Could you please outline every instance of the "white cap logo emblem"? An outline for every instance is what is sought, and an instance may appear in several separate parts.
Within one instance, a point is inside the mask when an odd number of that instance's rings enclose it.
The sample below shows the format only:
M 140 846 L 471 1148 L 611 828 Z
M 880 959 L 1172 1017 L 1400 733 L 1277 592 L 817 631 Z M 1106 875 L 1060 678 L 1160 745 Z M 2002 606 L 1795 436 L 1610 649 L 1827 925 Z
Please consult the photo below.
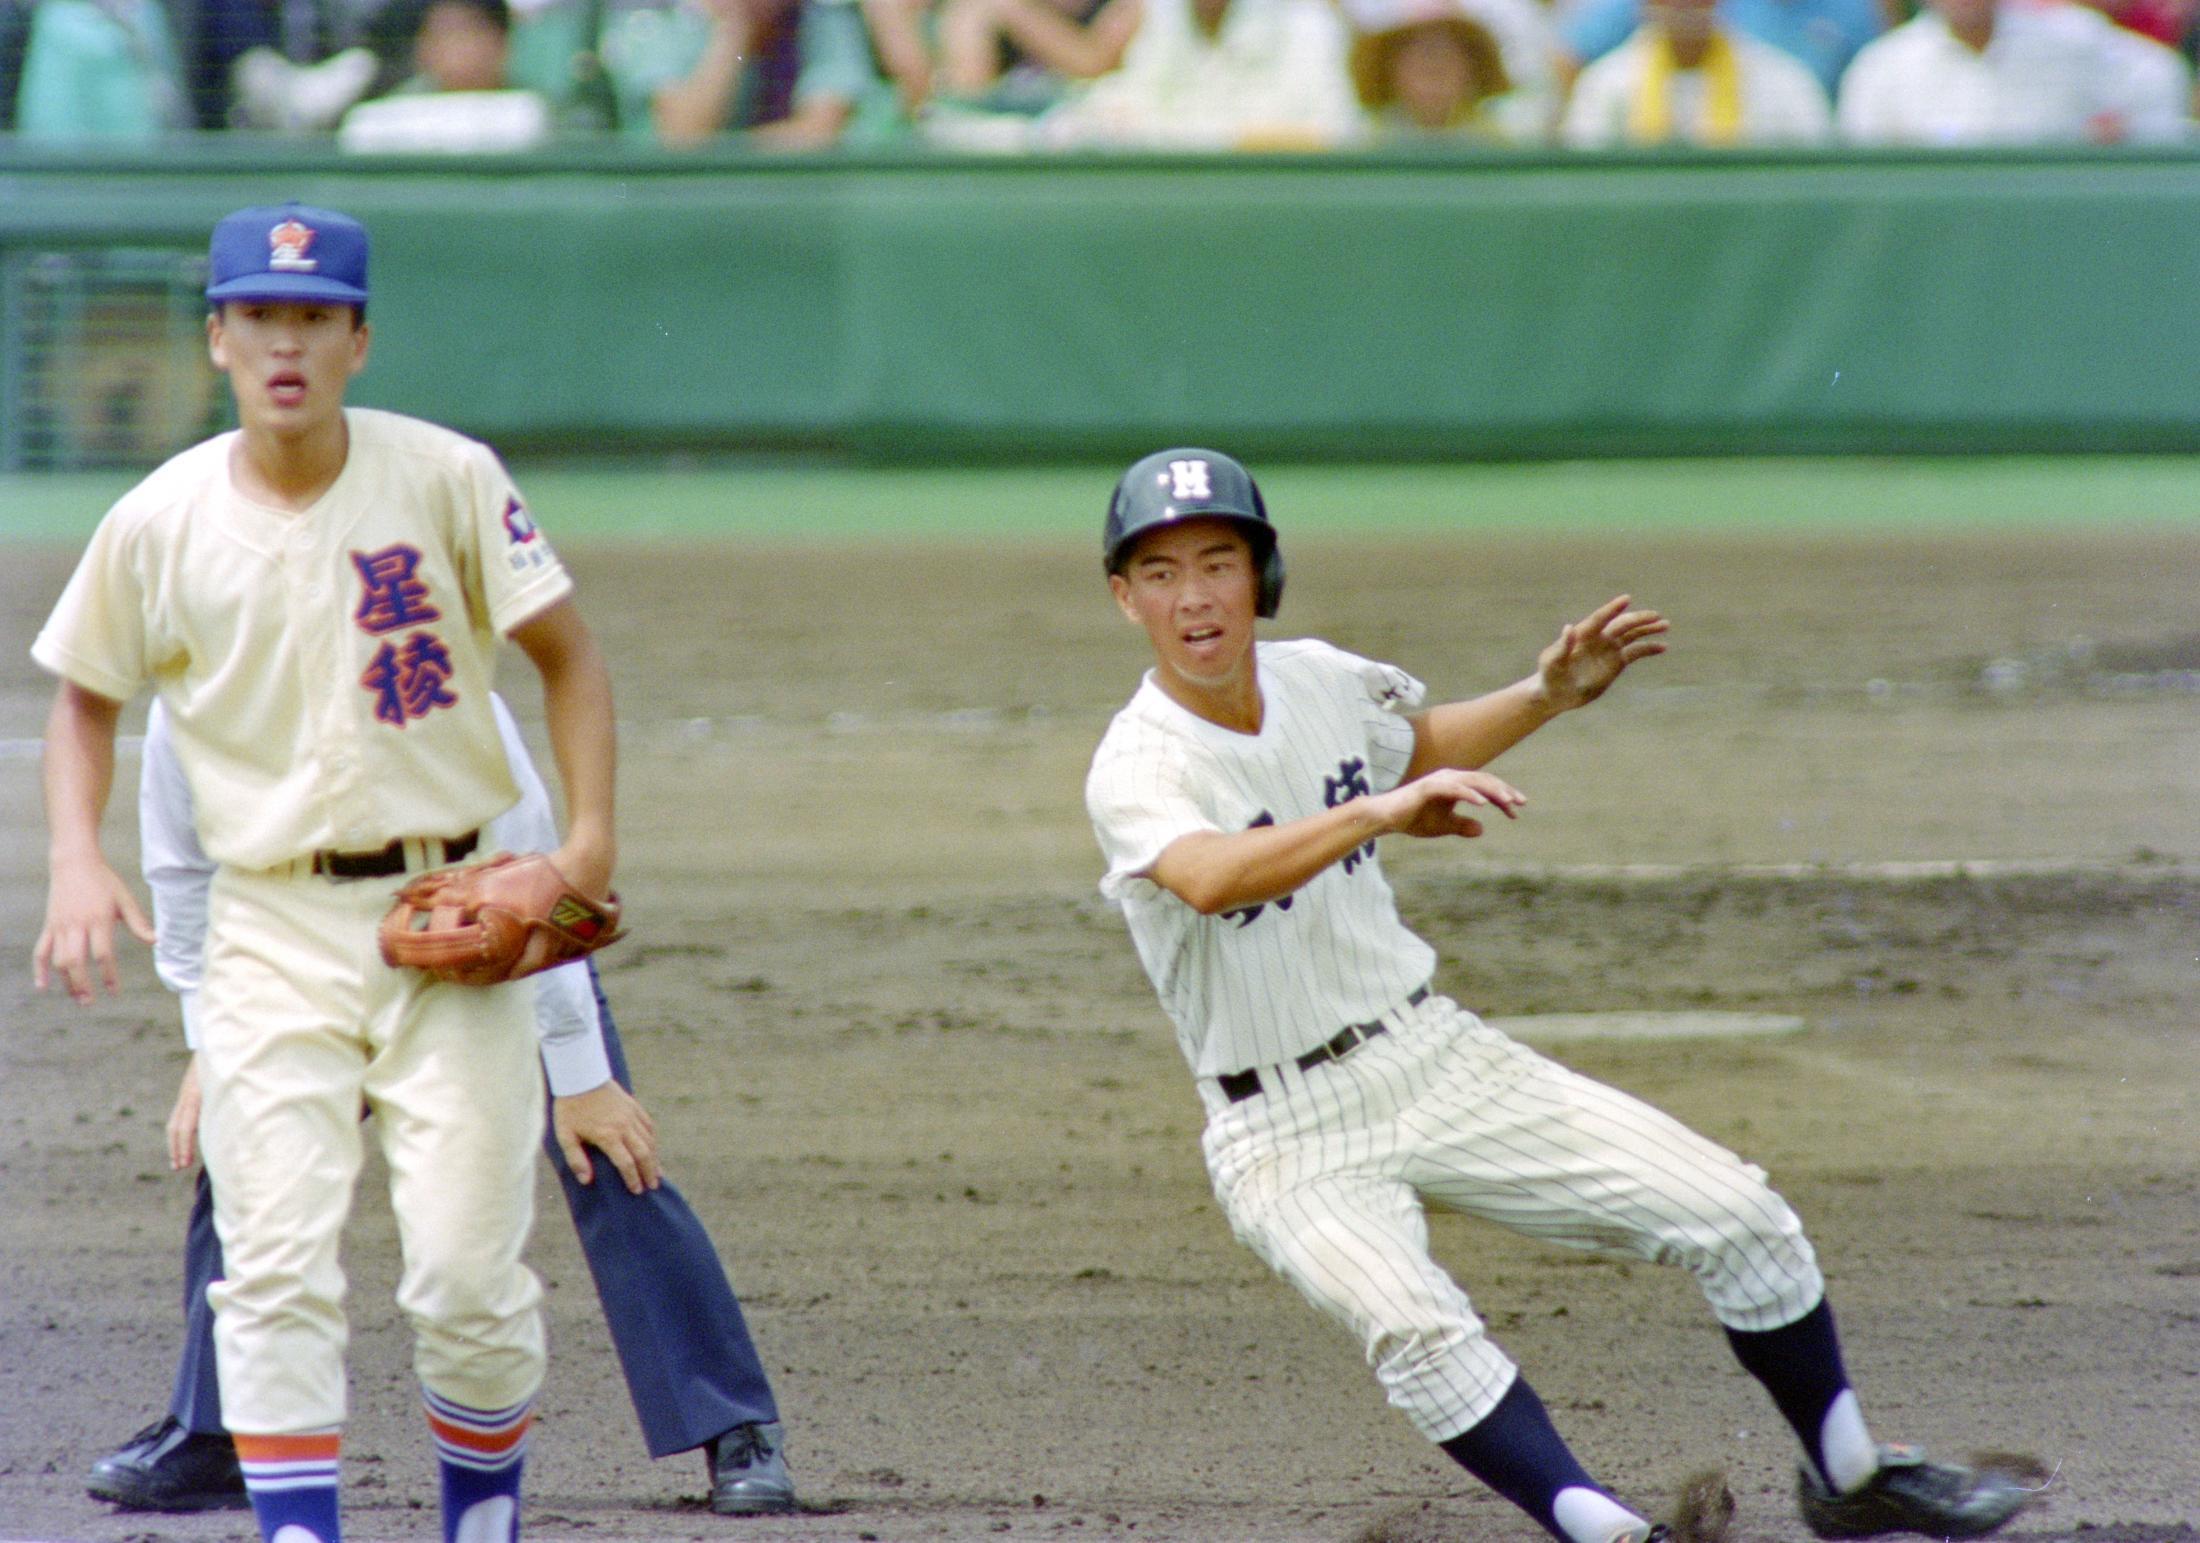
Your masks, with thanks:
M 1211 497 L 1209 463 L 1202 459 L 1170 461 L 1171 497 L 1178 500 L 1204 500 Z

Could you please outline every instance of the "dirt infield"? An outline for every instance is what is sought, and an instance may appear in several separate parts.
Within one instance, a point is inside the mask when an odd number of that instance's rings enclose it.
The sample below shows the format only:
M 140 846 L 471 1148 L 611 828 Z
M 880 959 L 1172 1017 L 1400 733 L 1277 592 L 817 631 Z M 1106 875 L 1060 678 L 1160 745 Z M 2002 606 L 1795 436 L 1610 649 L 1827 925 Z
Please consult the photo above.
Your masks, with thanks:
M 569 553 L 613 660 L 625 726 L 623 882 L 637 934 L 608 955 L 607 983 L 674 1176 L 716 1233 L 780 1391 L 807 1516 L 739 1523 L 703 1511 L 700 1460 L 646 1461 L 563 1208 L 546 1182 L 535 1259 L 549 1283 L 555 1357 L 528 1495 L 532 1538 L 1418 1540 L 1524 1543 L 1541 1535 L 1448 1467 L 1387 1410 L 1355 1350 L 1231 1240 L 1204 1185 L 1189 1080 L 1097 877 L 1079 789 L 1092 744 L 1135 680 L 1143 644 L 1109 609 L 1085 546 L 760 547 L 579 548 Z M 1503 763 L 1534 801 L 1523 822 L 1480 843 L 1386 849 L 1408 915 L 1446 959 L 1439 985 L 1488 1014 L 1687 1008 L 1801 1014 L 1805 1032 L 1763 1041 L 1568 1045 L 1562 1058 L 1652 1099 L 1766 1166 L 1812 1227 L 1874 1428 L 1954 1453 L 1987 1446 L 2036 1453 L 2056 1476 L 2014 1539 L 2189 1543 L 2200 1511 L 2200 1143 L 2195 1143 L 2200 965 L 2200 640 L 2192 527 L 1767 538 L 1691 534 L 1293 543 L 1287 626 L 1400 662 L 1455 696 L 1517 676 L 1560 621 L 1623 586 L 1674 614 L 1676 651 Z M 19 547 L 0 561 L 0 916 L 21 945 L 0 990 L 0 1539 L 203 1539 L 242 1536 L 241 1517 L 130 1517 L 82 1496 L 84 1466 L 161 1407 L 174 1357 L 184 1182 L 165 1174 L 159 1127 L 182 1060 L 171 1009 L 137 950 L 123 999 L 80 1014 L 27 988 L 45 857 L 32 755 L 47 688 L 22 653 L 74 554 Z M 1599 1476 L 1643 1505 L 1706 1464 L 1731 1470 L 1747 1543 L 1796 1541 L 1790 1442 L 1681 1275 L 1528 1245 L 1492 1228 L 1440 1217 L 1436 1243 Z M 433 1480 L 394 1310 L 392 1229 L 371 1171 L 350 1239 L 356 1415 L 346 1440 L 350 1537 L 433 1537 Z M 126 795 L 108 824 L 113 855 L 134 853 Z

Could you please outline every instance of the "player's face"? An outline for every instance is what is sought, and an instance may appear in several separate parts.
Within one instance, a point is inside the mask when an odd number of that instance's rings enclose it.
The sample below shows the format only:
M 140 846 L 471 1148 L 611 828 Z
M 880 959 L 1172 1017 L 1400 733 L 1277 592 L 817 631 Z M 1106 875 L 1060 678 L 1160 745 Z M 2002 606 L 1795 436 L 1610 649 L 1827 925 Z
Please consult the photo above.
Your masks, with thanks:
M 1188 683 L 1209 689 L 1229 685 L 1241 674 L 1252 646 L 1256 616 L 1257 578 L 1253 554 L 1245 536 L 1228 521 L 1193 520 L 1155 530 L 1139 540 L 1123 573 L 1110 576 L 1111 588 L 1123 613 L 1146 630 L 1162 669 Z
M 339 415 L 349 379 L 365 366 L 370 331 L 349 305 L 320 302 L 230 301 L 208 318 L 209 349 L 215 365 L 228 375 L 237 404 L 240 422 L 245 429 L 295 435 L 323 426 Z

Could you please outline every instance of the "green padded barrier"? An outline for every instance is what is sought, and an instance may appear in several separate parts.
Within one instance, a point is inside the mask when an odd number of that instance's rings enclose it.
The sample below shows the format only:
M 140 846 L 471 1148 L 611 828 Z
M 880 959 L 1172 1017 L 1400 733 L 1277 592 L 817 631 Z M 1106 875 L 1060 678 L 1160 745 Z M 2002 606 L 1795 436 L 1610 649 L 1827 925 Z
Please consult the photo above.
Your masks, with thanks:
M 1115 455 L 1167 438 L 1216 440 L 1260 456 L 1542 457 L 1640 454 L 2200 449 L 2200 159 L 2179 153 L 1621 157 L 1406 155 L 1392 157 L 979 159 L 552 156 L 515 161 L 356 161 L 279 146 L 213 143 L 150 160 L 0 154 L 0 255 L 17 264 L 86 247 L 190 246 L 230 206 L 291 196 L 350 209 L 374 230 L 376 353 L 355 398 L 450 422 L 516 449 L 588 450 L 657 445 L 808 448 L 879 460 Z M 10 316 L 0 357 L 24 348 Z

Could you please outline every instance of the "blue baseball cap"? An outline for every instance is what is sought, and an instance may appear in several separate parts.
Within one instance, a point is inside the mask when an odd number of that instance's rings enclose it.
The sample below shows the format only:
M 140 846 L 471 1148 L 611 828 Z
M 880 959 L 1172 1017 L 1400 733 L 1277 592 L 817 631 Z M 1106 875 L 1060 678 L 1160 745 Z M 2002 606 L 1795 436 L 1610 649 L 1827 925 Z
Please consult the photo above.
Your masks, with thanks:
M 211 305 L 233 300 L 295 301 L 316 300 L 363 305 L 367 302 L 368 236 L 363 226 L 344 214 L 291 202 L 277 207 L 248 208 L 228 215 L 215 226 L 210 243 L 210 270 L 206 298 Z

